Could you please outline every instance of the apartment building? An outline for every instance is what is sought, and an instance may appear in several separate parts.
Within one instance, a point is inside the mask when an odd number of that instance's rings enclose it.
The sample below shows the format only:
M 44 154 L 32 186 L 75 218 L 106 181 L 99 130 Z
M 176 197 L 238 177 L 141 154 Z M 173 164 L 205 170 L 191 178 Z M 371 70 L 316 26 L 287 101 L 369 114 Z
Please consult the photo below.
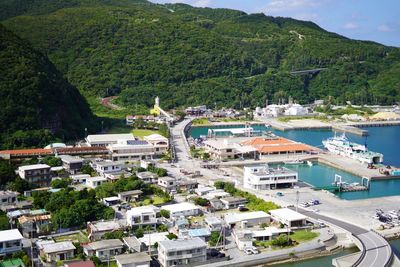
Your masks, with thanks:
M 18 175 L 23 179 L 30 183 L 43 187 L 50 185 L 53 176 L 51 171 L 51 167 L 49 165 L 43 164 L 36 164 L 32 165 L 20 166 L 18 169 Z
M 207 244 L 201 238 L 197 237 L 192 239 L 184 239 L 172 240 L 160 241 L 158 244 L 158 259 L 162 267 L 178 266 L 182 265 L 199 264 L 207 260 Z
M 157 223 L 158 223 L 157 214 L 158 214 L 160 210 L 159 208 L 152 205 L 147 205 L 149 206 L 144 206 L 133 208 L 127 211 L 127 224 L 130 226 L 149 226 L 156 227 Z
M 298 174 L 297 172 L 284 167 L 271 168 L 267 165 L 256 165 L 252 166 L 244 166 L 244 180 L 243 184 L 245 188 L 256 190 L 267 190 L 281 188 L 286 188 L 294 186 L 298 181 Z

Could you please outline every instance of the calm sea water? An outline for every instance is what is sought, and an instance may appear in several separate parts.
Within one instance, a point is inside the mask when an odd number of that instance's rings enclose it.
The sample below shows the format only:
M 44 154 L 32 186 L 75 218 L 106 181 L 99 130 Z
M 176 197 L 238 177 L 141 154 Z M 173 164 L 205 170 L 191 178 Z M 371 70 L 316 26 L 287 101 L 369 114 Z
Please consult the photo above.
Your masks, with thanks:
M 324 267 L 332 266 L 332 259 L 353 253 L 357 251 L 357 249 L 353 248 L 355 249 L 347 249 L 336 254 L 317 258 L 301 261 L 300 262 L 286 263 L 274 265 L 271 266 L 280 267 L 317 267 L 326 266 Z M 389 242 L 396 248 L 400 251 L 400 240 L 393 240 Z M 270 265 L 266 265 L 264 266 L 268 266 Z
M 397 152 L 400 148 L 400 126 L 390 126 L 386 127 L 368 127 L 369 135 L 367 138 L 348 134 L 348 138 L 352 141 L 363 144 L 366 143 L 370 150 L 383 153 L 385 163 L 400 166 L 400 157 Z M 334 180 L 335 174 L 341 175 L 343 180 L 347 182 L 361 182 L 360 178 L 349 173 L 317 163 L 314 167 L 310 167 L 307 165 L 293 165 L 288 167 L 298 171 L 300 180 L 304 181 L 315 186 L 324 186 L 331 185 Z M 347 200 L 370 198 L 386 196 L 400 195 L 400 179 L 396 180 L 372 181 L 369 191 L 339 193 L 339 197 Z M 327 130 L 296 130 L 284 132 L 267 128 L 263 125 L 253 125 L 254 130 L 270 130 L 276 134 L 287 138 L 315 146 L 321 147 L 323 140 L 334 135 L 333 131 Z M 195 138 L 201 135 L 207 135 L 208 127 L 195 127 L 190 130 L 189 134 Z M 219 128 L 237 128 L 243 126 L 223 126 Z
M 369 137 L 362 137 L 350 134 L 346 136 L 353 142 L 364 144 L 366 143 L 369 149 L 384 154 L 384 163 L 400 166 L 400 158 L 397 151 L 400 150 L 400 126 L 389 126 L 385 127 L 370 127 L 364 128 L 369 131 Z M 268 128 L 263 125 L 253 125 L 254 130 L 263 130 L 261 131 L 269 130 L 280 136 L 308 144 L 318 147 L 322 147 L 322 140 L 323 140 L 334 135 L 333 131 L 327 130 L 299 130 L 285 131 L 285 132 Z M 196 138 L 202 135 L 207 135 L 209 127 L 194 127 L 189 131 L 190 136 Z M 244 126 L 229 126 L 211 127 L 214 128 L 239 128 Z

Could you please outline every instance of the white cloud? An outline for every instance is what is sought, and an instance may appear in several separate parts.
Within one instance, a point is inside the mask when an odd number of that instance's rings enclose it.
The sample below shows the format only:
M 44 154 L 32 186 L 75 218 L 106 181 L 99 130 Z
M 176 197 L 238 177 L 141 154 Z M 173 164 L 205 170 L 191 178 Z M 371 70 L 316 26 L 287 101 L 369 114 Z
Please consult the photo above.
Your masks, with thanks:
M 292 17 L 299 20 L 310 21 L 317 21 L 321 18 L 320 17 L 318 14 L 314 13 L 299 13 L 301 14 L 296 14 Z
M 296 10 L 306 8 L 310 8 L 319 6 L 321 3 L 321 1 L 315 0 L 271 0 L 265 7 L 266 11 L 268 14 L 275 13 L 279 13 L 292 10 Z
M 350 22 L 346 23 L 343 27 L 343 28 L 348 30 L 357 29 L 359 26 L 357 24 Z
M 378 25 L 377 29 L 382 32 L 388 32 L 394 30 L 387 25 L 385 24 L 383 24 L 379 26 Z
M 199 0 L 195 2 L 194 1 L 193 5 L 199 7 L 205 7 L 210 6 L 211 2 L 211 0 Z

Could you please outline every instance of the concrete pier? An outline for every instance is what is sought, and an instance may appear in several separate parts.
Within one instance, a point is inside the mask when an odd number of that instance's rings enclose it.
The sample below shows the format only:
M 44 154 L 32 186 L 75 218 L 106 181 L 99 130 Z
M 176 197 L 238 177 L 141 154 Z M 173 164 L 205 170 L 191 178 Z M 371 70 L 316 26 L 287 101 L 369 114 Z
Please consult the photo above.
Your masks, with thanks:
M 361 136 L 366 136 L 368 135 L 368 131 L 354 126 L 346 125 L 333 125 L 332 128 L 332 130 L 335 130 L 341 132 L 349 133 Z

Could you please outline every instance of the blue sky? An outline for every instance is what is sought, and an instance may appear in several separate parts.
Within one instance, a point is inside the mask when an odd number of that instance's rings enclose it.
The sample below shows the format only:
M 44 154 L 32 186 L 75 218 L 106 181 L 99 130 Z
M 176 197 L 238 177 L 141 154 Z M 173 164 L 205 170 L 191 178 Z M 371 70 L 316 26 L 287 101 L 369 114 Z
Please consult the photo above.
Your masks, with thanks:
M 313 21 L 325 29 L 329 31 L 335 32 L 350 38 L 364 40 L 370 40 L 389 45 L 400 47 L 400 0 L 151 0 L 152 2 L 163 3 L 186 3 L 195 6 L 201 7 L 228 8 L 240 10 L 250 13 L 258 13 L 262 12 L 267 15 L 288 17 L 292 17 L 297 19 Z

